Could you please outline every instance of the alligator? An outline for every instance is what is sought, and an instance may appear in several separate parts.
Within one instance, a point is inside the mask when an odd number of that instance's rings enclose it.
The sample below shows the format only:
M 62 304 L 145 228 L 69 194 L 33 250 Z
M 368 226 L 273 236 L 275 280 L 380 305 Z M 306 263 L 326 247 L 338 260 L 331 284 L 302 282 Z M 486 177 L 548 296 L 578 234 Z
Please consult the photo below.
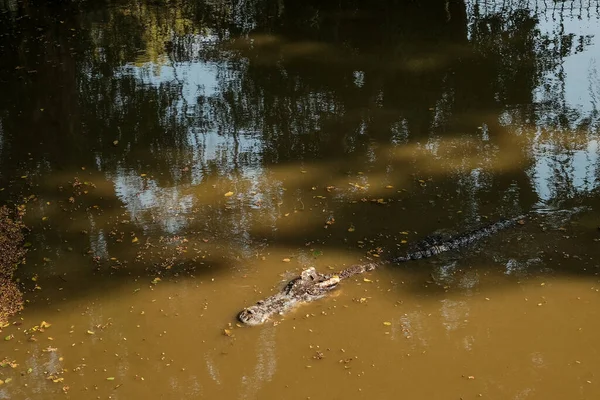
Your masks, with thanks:
M 412 250 L 401 256 L 393 258 L 389 261 L 368 262 L 351 266 L 335 274 L 321 274 L 311 267 L 302 271 L 300 276 L 288 282 L 281 291 L 241 311 L 238 315 L 239 322 L 252 326 L 263 324 L 276 314 L 283 314 L 300 304 L 320 299 L 337 287 L 341 281 L 353 276 L 371 271 L 388 262 L 394 264 L 436 256 L 442 253 L 464 247 L 484 238 L 488 237 L 525 219 L 527 215 L 521 215 L 514 218 L 501 220 L 483 227 L 459 235 L 446 238 L 439 236 L 431 236 L 418 243 Z

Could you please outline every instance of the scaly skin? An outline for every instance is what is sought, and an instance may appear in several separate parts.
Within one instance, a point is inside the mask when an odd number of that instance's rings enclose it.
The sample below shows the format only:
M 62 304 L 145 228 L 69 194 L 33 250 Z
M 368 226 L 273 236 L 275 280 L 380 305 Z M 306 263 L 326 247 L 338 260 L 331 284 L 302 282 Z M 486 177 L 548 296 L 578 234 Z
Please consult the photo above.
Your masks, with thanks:
M 238 314 L 238 320 L 245 324 L 253 326 L 263 324 L 276 314 L 284 314 L 299 304 L 313 301 L 323 297 L 335 288 L 343 280 L 355 275 L 371 271 L 378 267 L 381 263 L 369 263 L 354 265 L 343 270 L 336 274 L 320 274 L 312 267 L 302 271 L 300 276 L 292 280 L 278 293 L 258 302 L 253 306 L 246 308 Z M 522 215 L 511 219 L 502 220 L 478 229 L 445 240 L 437 238 L 425 240 L 418 245 L 416 250 L 391 260 L 392 263 L 398 263 L 430 257 L 466 246 L 511 226 L 527 216 Z
M 515 224 L 526 217 L 526 215 L 522 215 L 508 220 L 502 220 L 475 230 L 456 236 L 444 241 L 434 241 L 434 243 L 428 243 L 419 250 L 407 253 L 406 255 L 392 259 L 391 263 L 398 263 L 425 258 L 431 257 L 447 251 L 455 250 L 469 245 L 484 238 L 492 235 Z
M 299 304 L 309 302 L 321 298 L 336 287 L 343 280 L 355 275 L 370 271 L 377 267 L 377 263 L 367 263 L 349 267 L 341 271 L 337 274 L 323 274 L 319 273 L 312 267 L 302 271 L 301 276 L 292 280 L 278 293 L 265 299 L 260 301 L 253 306 L 246 308 L 238 314 L 238 318 L 242 323 L 253 326 L 262 324 L 269 320 L 273 315 L 285 313 Z

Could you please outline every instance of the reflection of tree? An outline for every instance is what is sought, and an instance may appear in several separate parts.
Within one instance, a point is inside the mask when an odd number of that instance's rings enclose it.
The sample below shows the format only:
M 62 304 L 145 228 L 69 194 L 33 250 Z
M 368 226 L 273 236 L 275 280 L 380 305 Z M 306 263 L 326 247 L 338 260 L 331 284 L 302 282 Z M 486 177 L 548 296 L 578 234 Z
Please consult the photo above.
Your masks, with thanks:
M 560 144 L 560 138 L 570 131 L 598 130 L 598 115 L 585 116 L 565 103 L 561 70 L 565 57 L 588 46 L 591 39 L 559 30 L 551 35 L 540 32 L 538 12 L 505 3 L 502 12 L 482 9 L 460 1 L 395 2 L 377 1 L 309 2 L 254 0 L 242 2 L 120 3 L 115 7 L 81 5 L 26 7 L 26 3 L 18 3 L 20 8 L 1 15 L 5 35 L 0 36 L 10 68 L 0 70 L 1 84 L 18 98 L 1 98 L 2 155 L 2 171 L 16 170 L 14 160 L 33 160 L 19 166 L 35 176 L 59 170 L 95 166 L 113 181 L 129 187 L 120 193 L 122 202 L 133 204 L 138 194 L 151 190 L 159 211 L 186 202 L 206 213 L 205 222 L 212 227 L 227 224 L 236 234 L 249 236 L 252 214 L 241 209 L 225 212 L 182 192 L 202 183 L 237 185 L 243 204 L 257 201 L 252 191 L 261 192 L 264 203 L 274 209 L 281 199 L 282 180 L 258 179 L 264 168 L 322 160 L 335 166 L 328 179 L 335 180 L 349 171 L 368 169 L 392 179 L 413 174 L 427 175 L 434 169 L 415 154 L 427 154 L 439 164 L 450 154 L 438 149 L 469 139 L 461 162 L 453 163 L 438 190 L 452 195 L 475 216 L 487 202 L 495 204 L 500 196 L 527 209 L 536 199 L 535 187 L 526 169 L 534 164 L 531 148 L 538 142 Z M 191 66 L 199 64 L 215 67 L 216 88 L 189 88 Z M 521 144 L 519 158 L 531 163 L 513 170 L 493 170 L 512 149 Z M 383 162 L 390 147 L 416 149 L 410 160 Z M 556 177 L 558 198 L 572 192 L 563 178 Z M 140 224 L 150 224 L 153 218 L 141 218 Z M 305 229 L 306 236 L 322 234 Z

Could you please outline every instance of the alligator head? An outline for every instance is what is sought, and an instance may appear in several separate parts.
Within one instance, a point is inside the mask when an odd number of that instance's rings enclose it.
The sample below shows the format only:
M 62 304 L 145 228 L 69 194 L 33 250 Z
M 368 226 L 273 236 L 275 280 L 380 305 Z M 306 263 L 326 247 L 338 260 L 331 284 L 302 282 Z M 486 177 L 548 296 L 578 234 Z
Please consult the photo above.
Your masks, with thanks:
M 249 325 L 259 325 L 264 323 L 275 314 L 282 314 L 301 303 L 312 301 L 322 297 L 328 292 L 334 289 L 340 281 L 340 277 L 336 275 L 327 275 L 316 272 L 315 268 L 312 267 L 302 271 L 301 275 L 288 283 L 281 292 L 267 298 L 258 302 L 254 305 L 243 310 L 238 314 L 238 319 L 243 323 Z
M 292 308 L 297 305 L 315 300 L 324 296 L 338 285 L 340 281 L 355 275 L 360 274 L 374 270 L 380 264 L 372 262 L 351 266 L 333 275 L 319 274 L 313 267 L 303 270 L 300 276 L 290 281 L 280 292 L 245 309 L 238 314 L 238 319 L 243 323 L 249 325 L 259 325 L 265 322 L 271 317 L 276 314 L 283 314 Z

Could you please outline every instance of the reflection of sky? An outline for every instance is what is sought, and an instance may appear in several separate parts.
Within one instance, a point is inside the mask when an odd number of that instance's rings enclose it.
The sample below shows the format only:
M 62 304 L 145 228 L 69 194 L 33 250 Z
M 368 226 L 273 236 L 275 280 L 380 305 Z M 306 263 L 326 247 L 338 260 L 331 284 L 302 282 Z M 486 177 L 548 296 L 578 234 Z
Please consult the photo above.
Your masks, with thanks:
M 117 195 L 125 203 L 130 215 L 140 217 L 140 213 L 146 210 L 155 209 L 155 215 L 160 213 L 160 222 L 164 230 L 174 234 L 186 225 L 185 213 L 190 211 L 193 203 L 191 196 L 183 196 L 179 194 L 181 187 L 159 188 L 154 181 L 141 179 L 134 171 L 119 170 L 114 180 Z M 256 187 L 263 172 L 259 162 L 244 163 L 244 168 L 235 169 L 241 154 L 256 154 L 260 146 L 260 139 L 249 135 L 239 134 L 235 138 L 231 135 L 219 135 L 217 126 L 216 129 L 197 134 L 193 128 L 188 134 L 188 144 L 192 151 L 192 159 L 195 166 L 207 166 L 212 163 L 218 165 L 221 173 L 234 168 L 237 176 L 248 180 Z M 157 86 L 161 84 L 177 81 L 182 87 L 182 98 L 180 104 L 196 105 L 199 96 L 209 97 L 218 95 L 219 72 L 228 67 L 212 62 L 195 61 L 157 66 L 150 63 L 141 66 L 127 65 L 120 73 L 133 75 L 146 84 Z M 197 167 L 190 170 L 192 185 L 199 185 L 206 177 L 204 167 Z M 203 43 L 203 38 L 199 35 L 196 39 L 198 43 Z
M 600 95 L 600 76 L 597 69 L 598 61 L 598 55 L 600 55 L 600 44 L 598 40 L 600 36 L 600 21 L 596 20 L 583 21 L 571 19 L 564 21 L 564 28 L 566 32 L 572 32 L 578 35 L 588 35 L 593 36 L 590 46 L 584 51 L 566 58 L 564 65 L 566 74 L 565 83 L 565 100 L 571 107 L 576 108 L 582 112 L 587 113 L 593 111 L 597 111 L 598 106 L 597 102 Z M 542 30 L 546 24 L 541 24 Z
M 223 67 L 215 63 L 199 62 L 187 62 L 160 66 L 160 68 L 152 68 L 153 64 L 140 66 L 129 65 L 124 68 L 123 72 L 132 74 L 145 83 L 157 86 L 162 83 L 171 82 L 176 80 L 183 83 L 183 95 L 186 101 L 191 104 L 195 103 L 199 93 L 209 96 L 215 95 L 217 91 L 217 78 L 218 70 Z M 149 70 L 156 72 L 151 74 Z
M 534 99 L 543 110 L 545 118 L 555 121 L 560 113 L 569 113 L 568 117 L 570 130 L 555 133 L 555 137 L 571 135 L 571 141 L 577 141 L 577 149 L 567 150 L 564 145 L 550 143 L 545 139 L 540 139 L 541 130 L 549 130 L 556 129 L 539 122 L 536 128 L 538 139 L 534 143 L 533 153 L 534 161 L 530 175 L 540 200 L 548 201 L 556 197 L 556 189 L 559 185 L 569 195 L 593 190 L 598 184 L 595 179 L 595 170 L 598 159 L 598 141 L 589 134 L 598 134 L 593 125 L 584 132 L 579 127 L 583 119 L 590 118 L 597 123 L 598 101 L 600 94 L 600 75 L 598 71 L 598 60 L 600 53 L 600 15 L 597 10 L 598 2 L 581 3 L 571 2 L 557 3 L 528 0 L 493 3 L 481 3 L 472 0 L 467 2 L 467 9 L 473 12 L 475 4 L 479 5 L 481 14 L 503 13 L 526 7 L 537 11 L 538 25 L 536 26 L 541 36 L 547 36 L 552 40 L 558 35 L 573 35 L 573 47 L 569 56 L 563 59 L 556 69 L 548 71 L 534 94 Z M 499 122 L 509 130 L 518 129 L 507 112 L 503 114 Z M 589 16 L 586 9 L 578 9 L 580 5 L 589 7 Z M 552 7 L 563 10 L 563 12 L 553 11 Z M 578 48 L 580 41 L 584 43 L 583 48 Z M 570 142 L 568 137 L 561 142 Z M 551 108 L 547 108 L 544 104 L 551 104 Z M 558 98 L 558 104 L 551 101 Z M 556 47 L 550 51 L 560 51 Z
M 600 78 L 597 67 L 600 44 L 598 40 L 600 36 L 600 25 L 596 18 L 579 20 L 576 13 L 573 18 L 567 18 L 563 20 L 541 19 L 538 26 L 542 34 L 552 35 L 560 32 L 561 26 L 565 33 L 574 33 L 574 47 L 578 45 L 578 37 L 591 37 L 590 43 L 583 51 L 567 56 L 562 64 L 564 78 L 564 99 L 566 108 L 576 110 L 583 119 L 598 111 L 597 99 L 600 94 Z M 571 195 L 575 192 L 585 192 L 594 189 L 597 185 L 595 178 L 595 167 L 598 161 L 598 141 L 592 137 L 588 137 L 586 142 L 576 150 L 572 150 L 566 153 L 564 148 L 549 143 L 536 143 L 536 156 L 533 178 L 540 200 L 545 201 L 551 200 L 554 196 L 553 190 L 557 178 L 570 184 Z M 590 133 L 595 134 L 599 132 L 576 132 L 577 124 L 581 121 L 577 120 L 570 124 L 574 132 L 563 132 L 562 134 L 584 135 Z M 557 80 L 557 71 L 552 71 L 548 79 Z M 561 87 L 553 87 L 555 91 Z

